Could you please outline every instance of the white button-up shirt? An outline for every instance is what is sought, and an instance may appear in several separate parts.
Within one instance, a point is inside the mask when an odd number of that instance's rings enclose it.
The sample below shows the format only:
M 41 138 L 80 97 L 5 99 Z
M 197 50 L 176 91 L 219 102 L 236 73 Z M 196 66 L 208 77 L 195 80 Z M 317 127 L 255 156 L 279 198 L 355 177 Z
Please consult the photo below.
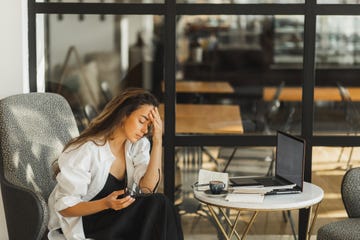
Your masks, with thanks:
M 90 141 L 77 148 L 72 150 L 67 150 L 61 154 L 58 161 L 61 172 L 56 176 L 57 184 L 51 194 L 48 201 L 50 218 L 48 224 L 49 232 L 48 236 L 49 240 L 65 239 L 72 240 L 85 239 L 82 221 L 82 217 L 64 217 L 58 212 L 81 202 L 88 201 L 94 197 L 101 191 L 104 186 L 112 164 L 116 157 L 112 153 L 108 142 L 103 146 L 98 146 L 94 143 Z M 125 145 L 125 153 L 128 188 L 134 189 L 138 185 L 140 180 L 146 172 L 150 157 L 150 141 L 145 137 L 134 143 L 127 141 Z M 60 227 L 63 233 L 62 235 L 58 230 Z

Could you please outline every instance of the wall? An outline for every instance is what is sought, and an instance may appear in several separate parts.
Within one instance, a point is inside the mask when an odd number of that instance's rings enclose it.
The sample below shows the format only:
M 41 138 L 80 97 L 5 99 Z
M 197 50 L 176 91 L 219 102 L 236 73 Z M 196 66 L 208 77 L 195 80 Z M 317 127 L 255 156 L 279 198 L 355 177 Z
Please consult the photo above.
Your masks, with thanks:
M 25 81 L 27 83 L 27 54 L 27 12 L 26 8 L 27 4 L 27 0 L 2 0 L 0 3 L 0 31 L 1 29 L 0 48 L 1 55 L 0 62 L 0 99 L 10 95 L 24 92 L 27 88 L 27 84 L 22 83 Z
M 0 62 L 0 99 L 12 95 L 28 91 L 27 62 L 27 0 L 0 0 L 0 30 L 1 34 L 0 43 L 0 51 L 1 55 Z M 0 240 L 8 240 L 3 206 L 1 194 L 0 196 Z

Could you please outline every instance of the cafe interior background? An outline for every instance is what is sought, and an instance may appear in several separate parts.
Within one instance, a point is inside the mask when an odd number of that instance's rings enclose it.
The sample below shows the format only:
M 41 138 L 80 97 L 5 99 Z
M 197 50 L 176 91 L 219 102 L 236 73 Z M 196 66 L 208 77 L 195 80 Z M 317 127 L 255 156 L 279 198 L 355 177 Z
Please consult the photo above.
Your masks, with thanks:
M 84 129 L 92 118 L 101 110 L 110 98 L 126 87 L 142 87 L 150 90 L 158 97 L 165 111 L 164 156 L 165 179 L 160 191 L 164 192 L 177 204 L 184 224 L 186 236 L 203 234 L 206 230 L 199 230 L 201 226 L 209 226 L 206 211 L 193 196 L 191 186 L 197 179 L 197 174 L 200 168 L 216 171 L 227 171 L 231 176 L 265 174 L 270 170 L 274 152 L 276 130 L 281 130 L 304 137 L 308 143 L 305 178 L 322 187 L 325 193 L 314 231 L 324 224 L 347 216 L 341 201 L 340 188 L 341 179 L 346 169 L 359 165 L 359 140 L 356 136 L 359 125 L 360 94 L 355 91 L 359 85 L 360 45 L 360 19 L 349 6 L 356 6 L 360 1 L 322 0 L 315 1 L 295 0 L 236 0 L 230 1 L 210 0 L 206 1 L 180 0 L 170 3 L 158 0 L 129 1 L 113 0 L 54 1 L 21 1 L 21 11 L 17 25 L 23 29 L 16 43 L 29 57 L 29 63 L 25 57 L 20 60 L 23 67 L 19 77 L 25 80 L 22 87 L 15 87 L 15 92 L 30 91 L 43 91 L 61 94 L 69 101 L 80 130 Z M 220 110 L 203 113 L 200 120 L 203 125 L 209 125 L 212 130 L 197 129 L 191 130 L 192 121 L 178 121 L 177 110 L 183 105 Z M 248 234 L 292 234 L 288 223 L 284 232 L 274 232 L 268 227 Z M 203 88 L 191 93 L 181 90 L 181 86 L 189 84 L 202 84 Z M 321 6 L 336 5 L 342 13 L 337 15 L 336 11 L 322 12 Z M 2 228 L 0 239 L 6 239 L 5 219 L 0 219 Z M 26 8 L 31 2 L 44 3 L 43 8 Z M 71 9 L 64 7 L 66 3 L 81 3 L 82 7 Z M 351 100 L 347 99 L 340 90 L 345 88 L 351 94 Z M 105 4 L 123 3 L 114 9 L 108 9 Z M 87 3 L 101 3 L 99 12 Z M 318 14 L 310 13 L 309 7 L 318 7 Z M 35 35 L 27 34 L 27 27 L 37 31 Z M 298 221 L 298 211 L 293 211 L 294 220 Z M 49 3 L 58 3 L 59 12 Z M 1 99 L 13 92 L 2 92 Z M 14 3 L 4 2 L 5 9 Z M 209 86 L 213 89 L 206 92 L 205 83 Z M 227 165 L 232 152 L 233 161 Z M 241 8 L 250 4 L 256 7 Z M 76 12 L 83 7 L 89 10 Z M 219 5 L 218 9 L 208 5 Z M 231 109 L 231 115 L 224 110 Z M 323 94 L 324 89 L 331 92 Z M 314 98 L 310 97 L 314 89 Z M 197 114 L 191 111 L 186 114 Z

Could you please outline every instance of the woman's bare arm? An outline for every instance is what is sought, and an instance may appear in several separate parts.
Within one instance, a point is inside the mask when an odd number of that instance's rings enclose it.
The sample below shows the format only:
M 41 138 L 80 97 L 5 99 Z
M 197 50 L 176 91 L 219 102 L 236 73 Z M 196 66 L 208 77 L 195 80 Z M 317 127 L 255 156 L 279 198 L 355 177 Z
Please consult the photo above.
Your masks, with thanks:
M 124 193 L 124 190 L 118 190 L 120 191 L 115 191 L 104 198 L 98 200 L 86 202 L 81 202 L 71 207 L 69 207 L 58 212 L 63 216 L 66 217 L 73 217 L 90 215 L 107 209 L 111 208 L 115 210 L 120 210 L 127 207 L 132 203 L 133 203 L 135 199 L 128 196 L 118 199 L 118 196 Z
M 155 108 L 150 112 L 149 117 L 153 126 L 152 149 L 150 155 L 150 159 L 148 167 L 146 172 L 143 177 L 140 181 L 140 187 L 151 190 L 157 190 L 153 188 L 155 188 L 161 178 L 161 171 L 162 165 L 161 167 L 162 153 L 162 139 L 163 127 L 161 118 L 159 113 L 158 108 Z

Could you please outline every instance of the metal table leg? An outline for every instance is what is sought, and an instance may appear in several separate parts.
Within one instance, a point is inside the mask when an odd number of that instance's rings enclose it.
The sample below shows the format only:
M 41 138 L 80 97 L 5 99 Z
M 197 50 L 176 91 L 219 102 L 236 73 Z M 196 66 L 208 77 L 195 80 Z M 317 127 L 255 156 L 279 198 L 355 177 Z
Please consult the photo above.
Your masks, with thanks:
M 316 205 L 312 206 L 310 207 L 308 223 L 307 234 L 306 239 L 309 240 L 311 236 L 312 231 L 315 224 L 315 222 L 317 218 L 319 207 L 321 202 L 317 203 Z M 314 215 L 312 218 L 312 208 L 315 206 Z
M 259 212 L 260 211 L 254 211 L 254 212 L 250 220 L 241 236 L 240 238 L 240 236 L 236 229 L 237 223 L 238 223 L 241 211 L 237 210 L 236 219 L 232 222 L 230 218 L 222 208 L 218 208 L 225 218 L 226 221 L 223 224 L 219 217 L 214 210 L 214 206 L 208 205 L 209 210 L 218 226 L 223 234 L 227 240 L 231 239 L 234 234 L 238 240 L 242 240 L 246 239 L 246 237 L 257 216 Z M 229 233 L 224 228 L 225 223 L 229 225 L 230 229 Z

